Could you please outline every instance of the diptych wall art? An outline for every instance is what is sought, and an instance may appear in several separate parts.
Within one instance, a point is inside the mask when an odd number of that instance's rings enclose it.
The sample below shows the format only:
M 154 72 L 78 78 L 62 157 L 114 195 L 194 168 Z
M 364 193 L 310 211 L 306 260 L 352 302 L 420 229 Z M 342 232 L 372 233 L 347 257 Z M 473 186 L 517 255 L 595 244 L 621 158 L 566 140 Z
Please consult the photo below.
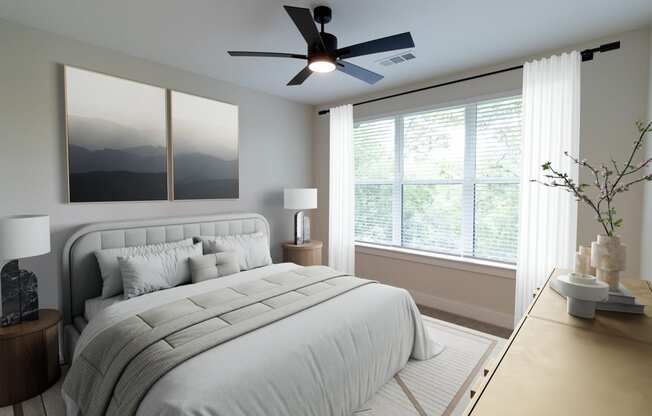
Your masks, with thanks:
M 69 202 L 98 202 L 215 199 L 235 199 L 239 197 L 238 106 L 81 69 L 65 65 L 66 125 L 67 134 Z
M 172 157 L 173 165 L 173 195 L 176 200 L 198 199 L 237 198 L 239 189 L 238 150 L 238 107 L 233 105 L 174 91 L 171 91 L 170 101 Z
M 67 118 L 69 183 L 69 202 L 141 201 L 168 199 L 167 184 L 166 94 L 164 89 L 72 67 L 65 67 L 66 114 Z

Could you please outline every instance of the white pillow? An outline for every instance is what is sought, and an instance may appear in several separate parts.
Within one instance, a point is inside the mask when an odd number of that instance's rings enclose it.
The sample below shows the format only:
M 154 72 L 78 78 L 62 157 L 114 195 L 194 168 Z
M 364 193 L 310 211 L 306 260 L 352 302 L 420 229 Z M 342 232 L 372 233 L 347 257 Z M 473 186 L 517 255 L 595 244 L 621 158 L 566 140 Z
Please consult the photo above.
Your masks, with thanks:
M 239 256 L 233 252 L 217 253 L 207 254 L 202 256 L 189 258 L 189 262 L 192 276 L 192 283 L 213 279 L 236 273 L 240 271 L 239 262 L 238 263 Z
M 118 258 L 124 289 L 124 298 L 127 299 L 151 292 L 176 286 L 191 281 L 191 273 L 188 258 L 202 255 L 202 247 L 200 243 L 189 247 L 181 247 L 161 252 Z
M 193 245 L 193 240 L 189 238 L 187 239 L 169 243 L 162 243 L 140 246 L 97 250 L 95 253 L 99 266 L 103 283 L 101 297 L 106 299 L 117 295 L 123 292 L 123 286 L 118 257 L 126 257 L 151 253 L 161 252 L 179 247 L 187 247 Z
M 204 246 L 204 254 L 227 252 L 231 251 L 237 253 L 239 257 L 240 270 L 247 270 L 272 264 L 267 237 L 262 233 L 257 233 L 209 237 L 199 237 Z

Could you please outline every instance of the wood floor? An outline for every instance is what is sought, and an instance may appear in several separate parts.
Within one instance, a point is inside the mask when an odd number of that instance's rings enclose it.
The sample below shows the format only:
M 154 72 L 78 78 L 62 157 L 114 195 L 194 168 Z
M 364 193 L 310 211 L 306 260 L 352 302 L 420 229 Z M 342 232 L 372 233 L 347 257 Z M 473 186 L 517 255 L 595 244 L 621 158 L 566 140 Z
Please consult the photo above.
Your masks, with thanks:
M 40 396 L 31 399 L 22 403 L 24 416 L 65 416 L 65 406 L 60 393 L 61 385 L 67 369 L 65 366 L 62 370 L 62 376 L 57 384 Z M 503 338 L 508 338 L 512 331 L 508 329 L 478 321 L 443 311 L 419 305 L 418 306 L 422 314 L 438 319 Z M 0 416 L 18 416 L 13 413 L 11 406 L 0 408 Z
M 475 320 L 440 310 L 421 305 L 417 305 L 422 314 L 427 316 L 445 321 L 469 328 L 503 338 L 509 338 L 513 330 L 498 326 Z
M 55 385 L 41 395 L 22 403 L 23 414 L 26 416 L 65 416 L 65 406 L 60 393 L 63 380 L 68 366 L 62 366 L 62 376 Z M 13 413 L 11 406 L 0 408 L 0 416 L 18 416 Z

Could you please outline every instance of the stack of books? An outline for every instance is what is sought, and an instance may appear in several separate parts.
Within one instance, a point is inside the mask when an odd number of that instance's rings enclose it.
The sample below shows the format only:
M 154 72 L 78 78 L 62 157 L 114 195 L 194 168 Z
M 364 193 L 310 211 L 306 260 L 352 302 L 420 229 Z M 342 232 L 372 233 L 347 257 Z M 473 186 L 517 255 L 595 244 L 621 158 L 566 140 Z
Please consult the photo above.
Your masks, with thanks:
M 606 300 L 602 302 L 598 302 L 596 308 L 598 310 L 620 312 L 638 314 L 643 314 L 645 306 L 637 301 L 630 291 L 621 284 L 619 284 L 619 291 L 610 291 Z

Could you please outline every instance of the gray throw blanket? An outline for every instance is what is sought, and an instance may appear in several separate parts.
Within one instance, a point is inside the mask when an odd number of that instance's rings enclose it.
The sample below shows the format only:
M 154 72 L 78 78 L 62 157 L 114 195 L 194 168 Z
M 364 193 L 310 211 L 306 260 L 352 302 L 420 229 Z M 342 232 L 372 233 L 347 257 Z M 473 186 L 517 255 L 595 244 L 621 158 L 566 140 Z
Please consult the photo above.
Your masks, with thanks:
M 203 352 L 242 335 L 306 309 L 372 281 L 345 275 L 323 266 L 312 266 L 178 300 L 131 317 L 99 333 L 75 359 L 63 385 L 63 390 L 79 407 L 81 414 L 86 416 L 103 415 L 134 415 L 141 401 L 156 381 L 178 365 Z

